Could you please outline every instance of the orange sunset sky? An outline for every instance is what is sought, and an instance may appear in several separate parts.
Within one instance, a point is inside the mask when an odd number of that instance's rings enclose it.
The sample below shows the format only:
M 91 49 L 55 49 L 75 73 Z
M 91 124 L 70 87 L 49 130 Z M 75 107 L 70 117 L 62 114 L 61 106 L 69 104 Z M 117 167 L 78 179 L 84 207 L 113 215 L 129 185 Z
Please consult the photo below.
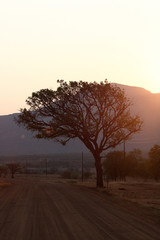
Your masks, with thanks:
M 0 79 L 1 83 L 0 106 L 0 115 L 11 114 L 19 111 L 20 108 L 25 106 L 25 100 L 33 91 L 37 91 L 43 88 L 49 88 L 56 89 L 57 85 L 57 79 L 63 79 L 67 81 L 77 81 L 81 80 L 88 81 L 102 81 L 106 78 L 111 82 L 115 82 L 128 85 L 142 87 L 154 93 L 160 93 L 160 13 L 160 0 L 69 0 L 6 0 L 0 2 L 0 27 L 1 31 L 0 44 Z

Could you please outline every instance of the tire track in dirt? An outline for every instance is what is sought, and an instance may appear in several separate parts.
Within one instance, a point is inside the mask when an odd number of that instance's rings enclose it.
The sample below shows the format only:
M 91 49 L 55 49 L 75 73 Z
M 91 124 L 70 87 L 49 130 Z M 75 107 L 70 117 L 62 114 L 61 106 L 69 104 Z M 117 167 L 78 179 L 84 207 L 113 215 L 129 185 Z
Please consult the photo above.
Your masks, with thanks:
M 84 219 L 88 219 L 88 222 L 92 223 L 101 233 L 105 238 L 110 232 L 109 239 L 124 239 L 122 240 L 129 239 L 144 239 L 148 240 L 155 239 L 159 239 L 159 233 L 157 234 L 158 228 L 153 225 L 152 226 L 143 220 L 139 219 L 133 215 L 127 213 L 117 208 L 117 207 L 113 209 L 112 203 L 108 204 L 104 201 L 98 202 L 94 194 L 87 197 L 88 193 L 85 195 L 83 191 L 80 195 L 79 191 L 72 190 L 72 195 L 71 192 L 66 189 L 58 187 L 57 190 L 58 191 L 65 195 L 65 200 L 67 197 L 74 207 L 79 210 L 84 217 Z
M 109 196 L 108 198 L 102 194 L 98 194 L 80 187 L 61 183 L 50 183 L 45 180 L 39 180 L 39 178 L 23 178 L 15 181 L 15 184 L 6 188 L 0 188 L 0 239 L 5 240 L 81 240 L 160 240 L 160 231 L 158 223 L 160 218 L 156 215 L 148 214 L 146 209 L 144 212 L 143 208 L 139 207 L 132 203 L 122 206 L 119 201 Z

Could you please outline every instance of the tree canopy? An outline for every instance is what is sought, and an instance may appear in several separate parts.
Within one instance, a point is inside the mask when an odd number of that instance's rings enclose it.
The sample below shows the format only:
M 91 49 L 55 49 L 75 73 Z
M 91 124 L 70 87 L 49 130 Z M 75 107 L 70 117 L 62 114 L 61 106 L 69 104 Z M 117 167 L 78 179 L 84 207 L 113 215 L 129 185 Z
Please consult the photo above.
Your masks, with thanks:
M 150 168 L 152 177 L 156 178 L 154 179 L 156 180 L 160 179 L 160 145 L 155 144 L 150 150 L 149 152 L 150 164 Z
M 103 164 L 104 172 L 106 176 L 107 174 L 108 179 L 111 179 L 116 181 L 119 177 L 120 180 L 125 180 L 128 171 L 127 167 L 126 160 L 124 157 L 124 152 L 122 151 L 110 151 L 112 152 L 108 152 L 104 161 Z
M 81 81 L 79 82 L 70 82 L 68 83 L 62 80 L 58 80 L 59 86 L 56 91 L 49 89 L 43 89 L 37 92 L 32 93 L 32 96 L 27 98 L 26 102 L 29 107 L 28 109 L 21 109 L 21 113 L 17 119 L 17 123 L 34 132 L 36 137 L 39 138 L 53 139 L 65 145 L 70 139 L 79 138 L 92 153 L 95 159 L 95 164 L 97 172 L 97 186 L 103 186 L 102 172 L 101 155 L 102 152 L 110 148 L 114 148 L 124 140 L 128 139 L 133 134 L 141 130 L 142 122 L 138 115 L 132 115 L 130 111 L 131 102 L 120 88 L 105 81 L 100 83 L 95 82 L 91 83 Z

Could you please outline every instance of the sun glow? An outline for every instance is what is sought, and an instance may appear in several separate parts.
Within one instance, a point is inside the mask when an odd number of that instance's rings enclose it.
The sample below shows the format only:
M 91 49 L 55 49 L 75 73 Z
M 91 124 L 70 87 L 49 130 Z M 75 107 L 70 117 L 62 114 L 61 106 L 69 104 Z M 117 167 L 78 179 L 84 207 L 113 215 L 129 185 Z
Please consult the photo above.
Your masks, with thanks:
M 106 78 L 111 82 L 115 82 L 123 84 L 142 87 L 152 92 L 160 92 L 160 50 L 159 46 L 160 40 L 160 32 L 159 28 L 160 18 L 160 1 L 156 0 L 151 1 L 137 0 L 80 0 L 53 0 L 31 0 L 26 1 L 24 0 L 8 0 L 0 2 L 0 27 L 1 31 L 0 46 L 0 63 L 1 69 L 0 74 L 1 84 L 0 105 L 1 103 L 0 115 L 3 114 L 18 112 L 21 107 L 23 107 L 26 99 L 32 92 L 44 88 L 50 88 L 55 89 L 57 79 L 63 79 L 66 81 L 102 81 Z
M 150 60 L 148 65 L 148 69 L 145 71 L 148 72 L 150 81 L 148 83 L 148 87 L 151 92 L 156 93 L 160 93 L 160 66 L 159 68 L 160 60 L 160 53 L 158 57 L 157 52 L 155 49 L 156 53 L 153 57 L 153 54 L 150 55 Z

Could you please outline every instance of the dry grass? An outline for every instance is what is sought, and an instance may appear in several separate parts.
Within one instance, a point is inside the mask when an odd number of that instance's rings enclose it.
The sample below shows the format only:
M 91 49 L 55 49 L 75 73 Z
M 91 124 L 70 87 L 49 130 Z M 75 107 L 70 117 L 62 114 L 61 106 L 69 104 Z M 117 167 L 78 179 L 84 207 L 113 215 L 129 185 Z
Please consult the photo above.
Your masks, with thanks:
M 138 203 L 144 206 L 151 207 L 155 209 L 159 209 L 160 211 L 160 183 L 158 183 L 153 181 L 151 182 L 130 181 L 132 180 L 125 182 L 111 182 L 109 183 L 109 187 L 107 188 L 105 183 L 105 188 L 101 191 L 106 191 L 113 195 L 120 198 Z M 91 181 L 88 182 L 80 183 L 79 184 L 81 185 L 93 188 L 95 187 L 95 182 Z
M 105 188 L 103 189 L 99 189 L 99 191 L 108 192 L 108 193 L 117 197 L 123 199 L 138 203 L 144 206 L 145 206 L 160 210 L 160 182 L 148 181 L 149 182 L 140 181 L 136 181 L 132 179 L 130 179 L 125 182 L 111 182 L 109 183 L 109 187 L 107 189 L 107 185 L 105 182 Z M 0 179 L 0 187 L 4 187 L 11 186 L 17 178 L 24 179 L 22 178 L 36 179 L 39 181 L 46 181 L 52 183 L 72 183 L 83 186 L 91 188 L 96 188 L 96 186 L 95 179 L 88 181 L 84 181 L 83 183 L 79 180 L 63 179 L 58 175 L 39 175 L 19 176 L 17 175 L 13 181 L 11 178 L 3 180 L 4 179 Z
M 6 187 L 11 186 L 11 183 L 9 182 L 5 182 L 4 180 L 0 180 L 0 187 Z

